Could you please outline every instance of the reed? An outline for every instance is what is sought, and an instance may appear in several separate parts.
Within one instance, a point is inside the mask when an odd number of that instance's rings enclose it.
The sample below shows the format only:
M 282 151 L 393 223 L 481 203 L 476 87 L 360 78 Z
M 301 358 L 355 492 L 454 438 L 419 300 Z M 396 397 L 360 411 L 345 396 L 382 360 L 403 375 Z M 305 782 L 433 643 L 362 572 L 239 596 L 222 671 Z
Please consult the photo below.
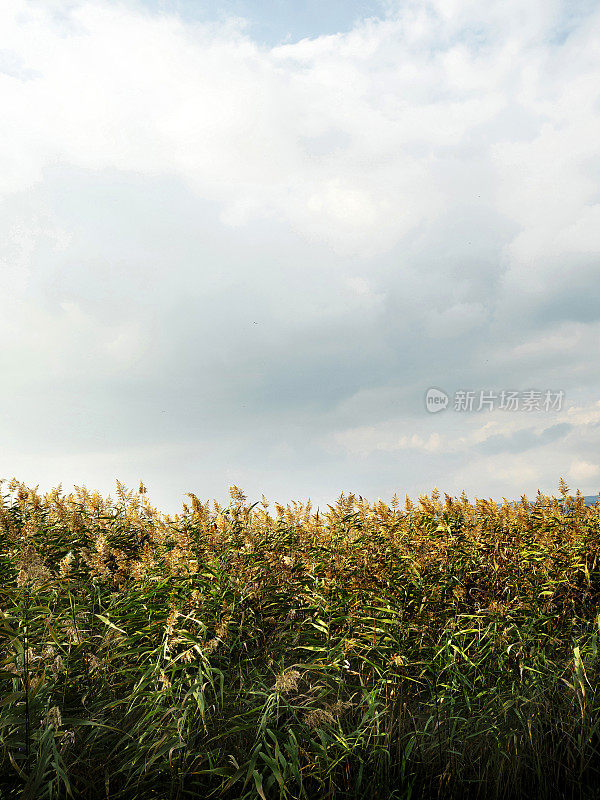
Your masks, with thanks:
M 144 485 L 131 492 L 118 482 L 115 498 L 79 487 L 66 496 L 60 487 L 45 496 L 15 480 L 0 483 L 0 797 L 4 798 L 204 798 L 282 800 L 322 798 L 594 798 L 600 796 L 598 657 L 600 581 L 600 506 L 589 507 L 561 481 L 562 504 L 541 495 L 515 505 L 432 494 L 388 505 L 344 494 L 324 512 L 307 504 L 252 503 L 234 486 L 228 508 L 190 496 L 179 515 L 164 515 L 151 505 Z

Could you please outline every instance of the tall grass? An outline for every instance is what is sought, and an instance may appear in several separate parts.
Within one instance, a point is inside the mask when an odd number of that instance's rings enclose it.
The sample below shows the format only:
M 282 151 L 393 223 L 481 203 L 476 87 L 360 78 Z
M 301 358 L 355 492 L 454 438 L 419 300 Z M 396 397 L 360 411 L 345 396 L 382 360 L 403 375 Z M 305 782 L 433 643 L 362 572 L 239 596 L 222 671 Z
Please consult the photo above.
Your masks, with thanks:
M 302 504 L 249 504 L 241 491 L 233 486 L 229 508 L 191 498 L 178 516 L 164 516 L 149 504 L 144 486 L 134 493 L 117 482 L 117 497 L 104 499 L 82 487 L 66 497 L 60 488 L 44 496 L 13 479 L 0 493 L 0 790 L 1 798 L 241 798 L 406 798 L 600 798 L 598 658 L 600 579 L 600 506 L 586 508 L 581 495 L 571 496 L 561 480 L 564 506 L 542 496 L 513 505 L 430 494 L 401 507 L 344 495 L 324 513 Z

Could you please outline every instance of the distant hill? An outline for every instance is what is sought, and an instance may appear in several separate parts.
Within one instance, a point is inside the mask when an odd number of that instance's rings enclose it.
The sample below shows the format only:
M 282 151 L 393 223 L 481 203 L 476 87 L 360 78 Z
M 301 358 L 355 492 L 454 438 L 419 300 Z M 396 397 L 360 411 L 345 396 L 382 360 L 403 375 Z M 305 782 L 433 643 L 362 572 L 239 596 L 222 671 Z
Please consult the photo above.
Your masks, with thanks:
M 587 508 L 599 502 L 598 494 L 594 495 L 590 495 L 584 496 L 584 501 Z M 515 506 L 519 505 L 520 501 L 512 501 L 511 505 Z M 527 498 L 531 503 L 535 502 L 535 497 Z M 557 499 L 559 503 L 563 502 L 562 496 L 555 499 Z M 503 501 L 496 501 L 499 506 L 501 506 Z

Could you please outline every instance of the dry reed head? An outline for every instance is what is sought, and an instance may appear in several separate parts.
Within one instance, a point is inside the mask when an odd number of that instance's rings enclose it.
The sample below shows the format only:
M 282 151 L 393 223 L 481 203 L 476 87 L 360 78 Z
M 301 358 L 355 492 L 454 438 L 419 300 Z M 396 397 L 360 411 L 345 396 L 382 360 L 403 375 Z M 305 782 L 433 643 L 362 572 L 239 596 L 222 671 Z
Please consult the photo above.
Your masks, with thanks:
M 62 717 L 60 709 L 58 706 L 53 706 L 49 711 L 47 715 L 47 724 L 56 731 L 61 727 L 62 723 Z
M 60 578 L 63 578 L 69 575 L 74 558 L 73 552 L 69 551 L 65 557 L 59 562 L 59 571 L 58 573 Z
M 17 582 L 18 587 L 28 586 L 34 590 L 40 587 L 52 578 L 52 574 L 37 551 L 33 542 L 29 542 L 25 547 L 17 563 L 19 567 Z
M 59 653 L 54 660 L 51 668 L 54 673 L 57 674 L 65 672 L 65 665 L 62 657 Z
M 335 718 L 329 709 L 313 709 L 304 716 L 304 721 L 307 726 L 312 729 L 320 728 L 326 725 L 330 725 L 335 723 Z
M 298 689 L 298 681 L 300 680 L 301 676 L 300 672 L 294 669 L 277 675 L 274 687 L 274 691 L 283 693 L 296 692 Z

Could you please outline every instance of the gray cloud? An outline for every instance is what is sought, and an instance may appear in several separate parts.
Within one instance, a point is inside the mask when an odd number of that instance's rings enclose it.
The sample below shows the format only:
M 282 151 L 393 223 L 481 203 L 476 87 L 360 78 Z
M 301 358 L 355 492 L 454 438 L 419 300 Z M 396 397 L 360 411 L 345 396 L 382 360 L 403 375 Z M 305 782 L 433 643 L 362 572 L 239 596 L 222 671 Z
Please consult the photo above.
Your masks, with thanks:
M 538 433 L 531 430 L 521 430 L 508 435 L 499 434 L 492 436 L 477 446 L 477 450 L 484 454 L 491 455 L 504 452 L 511 453 L 520 453 L 561 440 L 574 427 L 567 423 L 558 423 Z

